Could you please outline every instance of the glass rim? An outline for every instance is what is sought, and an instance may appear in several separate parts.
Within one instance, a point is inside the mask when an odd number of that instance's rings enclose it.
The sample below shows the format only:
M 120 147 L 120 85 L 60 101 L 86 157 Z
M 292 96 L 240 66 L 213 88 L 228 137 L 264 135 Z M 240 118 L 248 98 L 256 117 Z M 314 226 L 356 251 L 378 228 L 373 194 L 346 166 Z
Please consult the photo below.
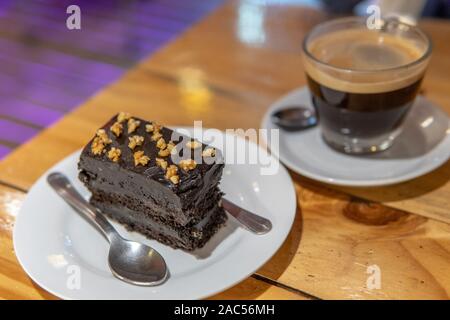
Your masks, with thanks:
M 419 64 L 428 59 L 431 54 L 433 45 L 429 36 L 417 26 L 405 23 L 397 19 L 391 20 L 394 23 L 406 26 L 412 29 L 427 41 L 427 48 L 421 57 L 415 60 L 406 64 L 382 69 L 373 70 L 369 70 L 337 67 L 320 60 L 312 55 L 307 48 L 307 43 L 312 34 L 320 28 L 327 27 L 337 24 L 340 24 L 346 22 L 365 22 L 366 17 L 353 16 L 334 19 L 320 23 L 312 28 L 305 36 L 302 42 L 302 48 L 303 52 L 307 57 L 320 65 L 340 72 L 351 73 L 378 73 L 403 69 L 406 69 Z M 383 19 L 381 20 L 385 21 L 388 19 Z

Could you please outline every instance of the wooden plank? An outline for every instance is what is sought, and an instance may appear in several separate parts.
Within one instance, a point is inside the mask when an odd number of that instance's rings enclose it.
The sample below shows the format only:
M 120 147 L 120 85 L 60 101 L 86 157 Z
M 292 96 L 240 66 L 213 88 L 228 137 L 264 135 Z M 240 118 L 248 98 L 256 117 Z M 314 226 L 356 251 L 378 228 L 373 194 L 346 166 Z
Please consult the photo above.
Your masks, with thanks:
M 25 195 L 24 193 L 0 185 L 0 299 L 52 299 L 56 298 L 35 284 L 25 273 L 19 264 L 14 253 L 12 238 L 12 230 L 15 218 L 18 212 Z
M 258 273 L 278 282 L 301 290 L 324 299 L 448 299 L 450 295 L 450 279 L 447 274 L 450 269 L 450 225 L 426 218 L 355 198 L 330 189 L 326 189 L 309 183 L 297 175 L 293 174 L 296 184 L 298 203 L 298 210 L 296 220 L 289 236 L 280 250 Z M 369 266 L 377 266 L 381 272 L 381 288 L 372 290 L 367 285 Z
M 12 6 L 2 6 L 0 24 L 0 90 L 0 117 L 14 123 L 0 123 L 0 159 L 4 158 L 12 149 L 33 137 L 43 127 L 47 127 L 78 105 L 105 85 L 116 79 L 129 67 L 140 61 L 143 57 L 158 49 L 220 4 L 222 0 L 212 1 L 187 1 L 161 5 L 153 1 L 133 3 L 127 1 L 117 5 L 82 8 L 90 13 L 83 18 L 83 31 L 71 31 L 64 27 L 64 22 L 67 4 L 53 2 L 24 4 L 20 2 Z M 14 124 L 26 125 L 31 128 L 21 128 Z
M 213 296 L 208 299 L 213 300 L 228 300 L 230 299 L 235 300 L 309 300 L 309 298 L 302 295 L 267 283 L 250 277 L 237 285 L 219 294 Z
M 450 223 L 450 160 L 446 163 L 436 170 L 424 176 L 411 181 L 381 188 L 351 188 L 341 187 L 340 190 L 374 201 L 382 202 L 393 207 Z M 425 20 L 421 23 L 421 27 L 431 36 L 433 43 L 433 53 L 424 82 L 422 89 L 423 94 L 450 114 L 450 94 L 448 89 L 450 70 L 450 60 L 447 58 L 450 54 L 450 46 L 446 36 L 450 33 L 450 22 L 443 20 Z
M 450 225 L 372 203 L 367 203 L 335 191 L 325 189 L 306 182 L 294 174 L 299 205 L 295 223 L 285 243 L 273 258 L 257 272 L 259 275 L 286 286 L 320 298 L 331 299 L 447 299 L 450 295 L 450 279 L 447 274 L 450 269 Z M 18 264 L 12 251 L 11 232 L 14 218 L 24 197 L 23 193 L 0 186 L 0 279 L 0 298 L 51 298 L 28 279 Z M 264 299 L 301 299 L 305 296 L 253 279 L 248 279 L 235 287 L 214 297 L 216 299 L 240 298 L 245 299 L 259 298 Z M 367 267 L 377 265 L 381 272 L 381 288 L 374 290 L 367 289 L 366 282 L 368 278 Z
M 222 91 L 231 92 L 238 96 L 248 97 L 247 101 L 259 109 L 252 113 L 253 119 L 251 126 L 258 127 L 264 112 L 274 100 L 294 88 L 306 84 L 301 59 L 301 47 L 299 43 L 311 26 L 323 19 L 323 13 L 302 8 L 277 7 L 259 8 L 265 12 L 264 34 L 266 38 L 264 43 L 253 45 L 243 42 L 236 27 L 239 23 L 239 14 L 245 7 L 245 2 L 236 2 L 236 5 L 230 5 L 204 21 L 148 60 L 144 65 L 148 70 L 162 74 L 176 76 L 187 68 L 194 68 L 202 74 L 209 86 L 220 87 Z M 450 161 L 431 173 L 408 182 L 381 188 L 350 188 L 330 186 L 339 190 L 374 201 L 385 203 L 390 206 L 450 223 Z M 450 69 L 450 46 L 446 37 L 450 32 L 450 23 L 446 21 L 424 19 L 420 26 L 432 37 L 434 49 L 422 90 L 423 94 L 450 114 L 450 95 L 448 89 Z M 236 126 L 247 125 L 247 120 L 238 122 Z M 220 37 L 215 36 L 220 33 Z
M 58 299 L 41 288 L 28 277 L 19 264 L 13 250 L 12 235 L 12 231 L 15 218 L 26 195 L 22 192 L 0 185 L 0 299 Z M 212 299 L 307 299 L 305 296 L 250 277 L 242 282 L 223 292 L 210 298 Z
M 187 105 L 184 97 L 173 79 L 147 72 L 144 68 L 138 67 L 130 72 L 119 81 L 98 94 L 67 116 L 40 134 L 35 138 L 17 149 L 10 155 L 0 162 L 0 180 L 20 187 L 27 190 L 41 174 L 55 163 L 67 155 L 83 146 L 95 132 L 97 128 L 114 114 L 122 110 L 127 111 L 137 116 L 148 119 L 152 119 L 167 125 L 193 125 L 193 120 L 202 119 L 204 127 L 231 128 L 237 123 L 242 122 L 242 105 L 247 100 L 217 91 L 208 91 L 210 101 L 200 105 Z M 257 108 L 249 105 L 248 112 L 256 112 Z M 255 122 L 253 118 L 247 117 L 249 122 Z M 218 112 L 220 108 L 227 112 Z

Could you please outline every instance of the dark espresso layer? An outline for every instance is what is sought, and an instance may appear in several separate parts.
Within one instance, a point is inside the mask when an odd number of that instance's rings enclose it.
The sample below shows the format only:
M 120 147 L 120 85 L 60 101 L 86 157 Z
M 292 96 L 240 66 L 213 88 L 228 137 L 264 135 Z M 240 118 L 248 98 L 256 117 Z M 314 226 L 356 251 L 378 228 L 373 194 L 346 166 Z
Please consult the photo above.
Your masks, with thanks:
M 312 78 L 307 76 L 308 84 L 311 92 L 313 103 L 318 110 L 322 127 L 326 130 L 342 135 L 347 135 L 356 138 L 368 138 L 375 137 L 384 133 L 392 131 L 399 127 L 410 108 L 415 98 L 420 87 L 421 79 L 403 88 L 392 91 L 381 92 L 377 93 L 356 93 L 339 91 L 325 86 L 317 82 Z
M 378 112 L 387 111 L 400 108 L 409 105 L 414 99 L 420 88 L 422 78 L 400 89 L 374 93 L 355 93 L 337 90 L 326 86 L 316 81 L 307 74 L 307 79 L 310 90 L 314 98 L 317 102 L 317 106 L 325 105 L 329 107 L 344 109 L 349 112 L 354 111 L 371 113 Z

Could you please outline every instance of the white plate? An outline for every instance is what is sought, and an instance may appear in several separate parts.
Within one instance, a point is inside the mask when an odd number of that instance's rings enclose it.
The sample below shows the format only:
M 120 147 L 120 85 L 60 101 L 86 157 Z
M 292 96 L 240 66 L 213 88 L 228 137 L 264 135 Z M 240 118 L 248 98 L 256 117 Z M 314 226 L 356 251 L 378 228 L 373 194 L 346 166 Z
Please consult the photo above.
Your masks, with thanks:
M 59 171 L 68 175 L 79 191 L 88 198 L 89 193 L 77 179 L 77 163 L 80 152 L 76 152 L 56 165 L 40 178 L 28 194 L 16 220 L 13 237 L 15 251 L 21 265 L 32 279 L 42 287 L 56 296 L 67 299 L 198 299 L 213 295 L 230 287 L 246 278 L 267 262 L 279 248 L 290 231 L 296 213 L 296 197 L 292 181 L 286 170 L 281 165 L 275 175 L 260 175 L 260 165 L 237 164 L 225 166 L 221 187 L 228 199 L 271 220 L 273 224 L 273 230 L 264 236 L 255 235 L 239 227 L 233 219 L 229 218 L 227 224 L 204 247 L 193 254 L 171 248 L 135 233 L 129 233 L 121 226 L 113 222 L 118 231 L 126 238 L 137 240 L 149 244 L 159 251 L 166 260 L 170 273 L 170 278 L 164 284 L 154 287 L 141 287 L 127 284 L 113 277 L 109 270 L 107 262 L 108 244 L 98 232 L 59 198 L 46 183 L 46 175 L 51 171 Z M 247 148 L 255 153 L 259 148 L 260 157 L 272 157 L 256 145 L 247 143 L 241 138 L 237 138 L 238 148 Z M 81 275 L 79 284 L 77 274 Z
M 447 161 L 450 156 L 450 138 L 449 119 L 446 113 L 420 95 L 405 120 L 403 133 L 399 136 L 392 147 L 386 151 L 378 154 L 361 156 L 351 156 L 336 151 L 327 146 L 321 137 L 319 127 L 314 127 L 303 131 L 291 132 L 280 130 L 280 136 L 279 147 L 271 150 L 282 162 L 292 170 L 309 178 L 336 185 L 357 186 L 377 186 L 397 183 L 412 179 L 430 172 Z M 268 129 L 279 128 L 271 122 L 270 116 L 274 111 L 289 105 L 304 105 L 312 108 L 309 91 L 305 86 L 291 92 L 274 103 L 264 116 L 261 127 Z M 272 141 L 264 141 L 268 144 Z

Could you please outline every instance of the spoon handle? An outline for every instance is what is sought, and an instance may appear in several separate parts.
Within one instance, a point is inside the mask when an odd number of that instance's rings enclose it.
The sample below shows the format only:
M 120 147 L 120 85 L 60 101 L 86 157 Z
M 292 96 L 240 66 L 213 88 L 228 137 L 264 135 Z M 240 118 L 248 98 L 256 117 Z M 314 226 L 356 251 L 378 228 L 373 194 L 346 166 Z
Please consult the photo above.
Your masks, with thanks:
M 224 209 L 244 226 L 245 228 L 254 233 L 260 235 L 268 233 L 272 228 L 272 224 L 270 220 L 267 219 L 244 209 L 224 198 L 222 198 L 222 204 Z
M 118 236 L 117 232 L 104 216 L 98 212 L 96 208 L 86 201 L 75 188 L 64 174 L 58 172 L 54 172 L 47 177 L 47 181 L 52 188 L 78 213 L 101 231 L 104 236 L 111 242 L 113 237 Z

